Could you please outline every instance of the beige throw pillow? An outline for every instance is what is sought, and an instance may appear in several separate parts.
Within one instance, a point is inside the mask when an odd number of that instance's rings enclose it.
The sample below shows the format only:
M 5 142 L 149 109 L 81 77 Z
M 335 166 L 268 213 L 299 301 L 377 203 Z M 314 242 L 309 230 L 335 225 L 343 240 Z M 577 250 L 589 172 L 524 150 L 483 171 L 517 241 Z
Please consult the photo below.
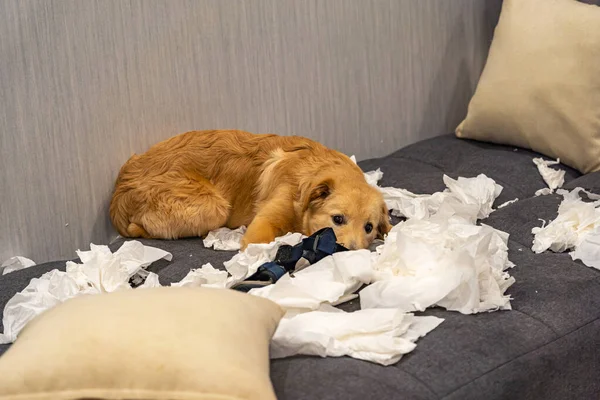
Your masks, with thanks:
M 137 289 L 99 295 L 90 295 L 70 300 L 40 315 L 23 330 L 14 344 L 0 359 L 0 400 L 53 400 L 86 398 L 103 399 L 153 399 L 192 400 L 275 399 L 269 375 L 269 341 L 283 313 L 280 307 L 269 300 L 225 289 L 163 287 L 154 289 Z
M 551 157 L 558 158 L 564 163 L 586 173 L 600 170 L 600 7 L 581 3 L 574 0 L 505 0 L 484 70 L 469 106 L 466 118 L 456 129 L 456 135 L 460 137 L 528 148 Z

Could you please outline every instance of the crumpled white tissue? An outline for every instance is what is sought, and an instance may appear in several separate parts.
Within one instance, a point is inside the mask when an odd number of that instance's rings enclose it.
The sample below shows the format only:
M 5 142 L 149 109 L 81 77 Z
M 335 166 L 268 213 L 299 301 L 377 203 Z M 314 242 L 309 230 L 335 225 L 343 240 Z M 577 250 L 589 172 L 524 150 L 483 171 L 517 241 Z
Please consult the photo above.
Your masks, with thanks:
M 378 182 L 382 179 L 383 175 L 383 172 L 378 168 L 377 170 L 364 173 L 365 178 L 368 184 L 372 185 L 373 186 L 377 186 Z
M 138 288 L 150 288 L 161 287 L 162 285 L 160 284 L 159 277 L 156 273 L 152 272 L 148 272 L 148 274 L 145 279 L 145 280 L 142 285 L 138 286 Z
M 19 270 L 31 267 L 37 265 L 34 261 L 25 257 L 20 256 L 16 256 L 10 258 L 4 262 L 0 265 L 0 269 L 3 275 Z
M 600 270 L 600 228 L 596 228 L 594 232 L 587 234 L 581 242 L 570 255 L 573 260 L 581 260 L 586 266 L 595 268 Z
M 228 261 L 224 262 L 224 266 L 233 277 L 228 284 L 228 288 L 235 283 L 248 277 L 255 273 L 262 264 L 273 260 L 279 247 L 284 244 L 291 245 L 295 245 L 306 237 L 299 233 L 289 233 L 285 235 L 277 238 L 273 242 L 266 244 L 257 244 L 253 243 L 248 245 L 245 251 L 237 253 L 233 258 Z
M 427 218 L 430 214 L 435 212 L 443 200 L 448 194 L 440 192 L 433 195 L 419 194 L 415 194 L 405 189 L 390 187 L 383 187 L 379 189 L 382 193 L 387 207 L 394 216 L 420 219 Z
M 418 317 L 404 313 L 396 309 L 381 309 L 361 310 L 349 313 L 330 307 L 322 307 L 320 310 L 297 314 L 286 315 L 280 322 L 271 342 L 271 358 L 282 358 L 298 354 L 331 357 L 349 356 L 383 365 L 390 365 L 399 361 L 403 354 L 411 352 L 416 346 L 415 341 L 437 327 L 444 320 L 436 317 Z
M 146 275 L 144 269 L 154 262 L 163 258 L 169 261 L 172 259 L 172 255 L 164 250 L 144 245 L 137 241 L 127 241 L 113 254 L 107 246 L 99 246 L 91 244 L 89 251 L 77 251 L 81 264 L 70 261 L 66 262 L 66 273 L 80 285 L 82 293 L 89 294 L 108 292 L 112 292 L 119 289 L 130 289 L 129 279 L 137 274 Z
M 143 269 L 159 259 L 171 260 L 173 255 L 160 249 L 143 245 L 136 241 L 127 241 L 113 254 L 107 246 L 97 246 L 92 244 L 90 251 L 76 251 L 82 263 L 67 262 L 67 271 L 52 270 L 37 278 L 32 279 L 28 286 L 9 300 L 5 307 L 3 317 L 4 334 L 0 334 L 0 343 L 10 343 L 16 340 L 17 336 L 24 326 L 36 316 L 68 299 L 79 295 L 104 293 L 124 289 L 131 289 L 128 280 L 137 274 L 145 275 L 149 274 Z
M 201 268 L 192 270 L 179 282 L 170 284 L 171 286 L 180 287 L 203 287 L 222 288 L 226 288 L 228 273 L 225 271 L 215 269 L 210 263 L 208 263 L 201 266 Z
M 510 297 L 504 293 L 515 281 L 505 270 L 515 265 L 508 260 L 507 234 L 485 225 L 478 226 L 458 215 L 450 215 L 445 211 L 427 220 L 410 219 L 395 226 L 386 237 L 384 245 L 379 249 L 380 255 L 373 266 L 375 270 L 374 283 L 359 292 L 362 308 L 398 308 L 406 312 L 421 311 L 435 305 L 466 314 L 488 311 L 511 309 Z
M 555 190 L 561 187 L 564 183 L 565 171 L 551 168 L 548 166 L 560 164 L 560 158 L 555 161 L 547 161 L 540 158 L 534 158 L 533 162 L 537 167 L 539 172 L 543 179 L 546 183 L 551 191 Z
M 364 284 L 370 283 L 373 277 L 372 260 L 372 254 L 368 249 L 335 253 L 295 273 L 292 278 L 288 273 L 282 277 L 274 284 L 250 290 L 250 294 L 269 299 L 287 309 L 293 309 L 316 310 L 324 303 L 336 304 L 343 296 L 353 293 Z
M 534 227 L 532 231 L 534 238 L 532 249 L 536 254 L 549 250 L 556 252 L 563 252 L 569 250 L 574 250 L 570 254 L 573 259 L 581 259 L 585 265 L 600 269 L 600 196 L 578 187 L 570 191 L 560 190 L 556 192 L 564 197 L 558 209 L 558 216 L 548 224 L 541 227 Z M 584 202 L 580 196 L 582 192 L 587 194 L 588 198 L 596 201 L 590 202 Z
M 452 195 L 466 205 L 474 205 L 478 207 L 477 219 L 482 219 L 486 218 L 491 214 L 493 210 L 492 206 L 495 200 L 503 190 L 502 186 L 496 184 L 494 180 L 482 174 L 472 178 L 466 178 L 460 177 L 456 180 L 444 175 L 443 180 Z
M 433 193 L 432 195 L 416 194 L 404 189 L 386 187 L 380 188 L 387 206 L 391 210 L 393 215 L 419 219 L 425 219 L 437 212 L 442 203 L 454 202 L 456 208 L 460 207 L 463 215 L 468 214 L 470 219 L 483 219 L 488 217 L 493 210 L 493 203 L 503 189 L 500 185 L 496 184 L 494 180 L 480 173 L 477 177 L 469 178 L 460 177 L 456 180 L 444 175 L 443 180 L 447 187 L 446 191 Z
M 231 251 L 240 250 L 241 245 L 241 241 L 246 231 L 246 226 L 242 226 L 234 230 L 224 227 L 211 231 L 207 235 L 202 242 L 206 248 L 214 248 L 214 250 Z

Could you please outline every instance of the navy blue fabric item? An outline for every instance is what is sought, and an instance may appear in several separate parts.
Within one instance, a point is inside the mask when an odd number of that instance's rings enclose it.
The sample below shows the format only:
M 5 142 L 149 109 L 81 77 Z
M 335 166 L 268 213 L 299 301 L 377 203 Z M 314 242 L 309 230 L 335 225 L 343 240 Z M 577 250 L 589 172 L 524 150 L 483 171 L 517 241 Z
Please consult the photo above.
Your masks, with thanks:
M 328 256 L 340 251 L 345 251 L 349 250 L 338 244 L 334 229 L 327 227 L 316 232 L 309 237 L 304 239 L 295 246 L 285 245 L 280 246 L 274 260 L 266 263 L 259 267 L 256 273 L 247 278 L 246 280 L 233 287 L 234 290 L 246 292 L 253 288 L 266 286 L 264 282 L 271 284 L 276 282 L 287 273 L 293 273 L 298 262 L 303 258 L 307 260 L 309 264 L 315 263 Z

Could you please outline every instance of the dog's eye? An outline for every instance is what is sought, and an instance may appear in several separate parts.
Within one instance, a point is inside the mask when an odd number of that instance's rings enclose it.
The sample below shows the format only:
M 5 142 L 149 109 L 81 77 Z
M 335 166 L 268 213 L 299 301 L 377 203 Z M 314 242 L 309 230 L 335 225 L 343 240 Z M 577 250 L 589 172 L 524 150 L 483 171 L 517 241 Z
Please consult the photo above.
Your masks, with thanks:
M 373 229 L 373 225 L 371 223 L 367 223 L 364 228 L 367 234 L 370 234 L 371 233 Z
M 333 221 L 336 225 L 342 225 L 344 222 L 344 217 L 341 215 L 335 215 L 331 217 Z

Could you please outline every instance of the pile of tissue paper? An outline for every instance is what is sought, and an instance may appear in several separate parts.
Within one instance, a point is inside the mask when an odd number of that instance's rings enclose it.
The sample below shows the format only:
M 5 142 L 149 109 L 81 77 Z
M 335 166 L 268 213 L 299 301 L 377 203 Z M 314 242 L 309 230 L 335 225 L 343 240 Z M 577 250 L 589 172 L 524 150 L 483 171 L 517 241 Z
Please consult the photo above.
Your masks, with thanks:
M 476 225 L 476 219 L 487 217 L 492 211 L 492 204 L 503 188 L 485 175 L 473 178 L 445 179 L 447 190 L 431 195 L 416 195 L 402 189 L 381 188 L 388 206 L 399 215 L 409 216 L 409 220 L 396 225 L 376 252 L 361 250 L 336 253 L 290 276 L 286 275 L 273 285 L 251 290 L 250 294 L 267 298 L 281 305 L 287 311 L 272 341 L 272 357 L 282 357 L 297 354 L 332 356 L 346 355 L 386 365 L 397 362 L 401 356 L 414 348 L 414 342 L 439 325 L 442 318 L 414 316 L 413 312 L 437 306 L 467 314 L 506 309 L 510 309 L 510 297 L 504 294 L 515 280 L 505 271 L 515 265 L 508 260 L 507 234 L 485 225 Z M 363 286 L 359 293 L 362 310 L 346 313 L 330 306 L 355 298 L 353 294 Z M 376 185 L 383 175 L 380 170 L 364 174 L 371 184 Z
M 474 223 L 478 219 L 487 218 L 493 210 L 492 206 L 494 201 L 502 191 L 502 187 L 481 173 L 480 175 L 474 178 L 466 178 L 460 177 L 456 180 L 444 175 L 443 180 L 447 187 L 445 191 L 435 193 L 431 195 L 423 194 L 416 194 L 404 189 L 389 187 L 379 188 L 383 195 L 388 209 L 392 210 L 392 215 L 414 219 L 426 219 L 437 213 L 443 203 L 446 208 L 453 208 L 459 213 Z M 371 179 L 374 185 L 378 187 L 375 179 Z M 383 174 L 379 174 L 375 178 L 381 178 Z
M 570 254 L 573 260 L 580 259 L 585 265 L 600 269 L 600 196 L 586 191 L 579 187 L 570 191 L 558 189 L 557 193 L 563 196 L 563 200 L 559 206 L 557 218 L 545 226 L 532 228 L 534 239 L 532 249 L 535 253 L 540 253 L 549 249 L 554 252 L 563 252 L 571 250 Z M 591 202 L 584 202 L 580 195 L 581 192 L 586 193 Z
M 387 204 L 394 214 L 409 218 L 394 227 L 376 251 L 363 250 L 338 252 L 291 275 L 287 274 L 274 284 L 251 290 L 250 295 L 265 297 L 281 305 L 287 311 L 272 339 L 272 357 L 284 357 L 296 354 L 328 356 L 349 356 L 387 365 L 397 362 L 401 356 L 413 350 L 417 339 L 425 335 L 439 325 L 444 319 L 430 316 L 416 316 L 412 313 L 436 306 L 467 314 L 506 309 L 510 309 L 510 297 L 504 294 L 513 281 L 506 270 L 514 265 L 508 259 L 507 234 L 485 225 L 477 225 L 477 220 L 487 217 L 493 210 L 492 205 L 503 188 L 483 174 L 473 178 L 458 178 L 442 177 L 448 189 L 429 195 L 414 194 L 404 189 L 380 188 Z M 104 246 L 92 246 L 90 252 L 78 252 L 82 264 L 68 263 L 66 272 L 52 271 L 32 281 L 28 287 L 9 301 L 4 313 L 5 334 L 0 339 L 5 342 L 13 341 L 22 327 L 37 314 L 73 296 L 107 292 L 131 288 L 130 282 L 138 282 L 141 288 L 161 286 L 157 275 L 144 270 L 150 263 L 161 258 L 171 259 L 169 253 L 130 241 L 113 254 Z M 226 271 L 217 270 L 210 263 L 190 271 L 176 286 L 227 288 L 251 275 L 264 263 L 272 260 L 281 244 L 295 245 L 305 237 L 298 233 L 289 233 L 268 244 L 252 244 L 224 264 Z M 210 233 L 204 241 L 206 247 L 225 250 L 238 249 L 245 227 L 234 231 L 222 228 Z M 332 307 L 360 296 L 361 311 L 347 312 Z M 384 174 L 379 170 L 364 174 L 369 183 L 375 186 Z
M 16 340 L 18 334 L 34 317 L 51 308 L 75 296 L 87 294 L 97 294 L 111 292 L 122 289 L 131 289 L 130 280 L 148 275 L 145 268 L 159 259 L 172 260 L 172 254 L 156 248 L 145 246 L 136 241 L 129 241 L 124 243 L 118 251 L 113 254 L 107 246 L 96 246 L 92 244 L 90 251 L 76 251 L 82 263 L 67 262 L 66 272 L 55 269 L 44 274 L 39 278 L 34 278 L 25 289 L 14 296 L 7 302 L 3 315 L 4 334 L 0 334 L 0 343 L 10 343 Z M 153 280 L 145 281 L 150 284 Z

